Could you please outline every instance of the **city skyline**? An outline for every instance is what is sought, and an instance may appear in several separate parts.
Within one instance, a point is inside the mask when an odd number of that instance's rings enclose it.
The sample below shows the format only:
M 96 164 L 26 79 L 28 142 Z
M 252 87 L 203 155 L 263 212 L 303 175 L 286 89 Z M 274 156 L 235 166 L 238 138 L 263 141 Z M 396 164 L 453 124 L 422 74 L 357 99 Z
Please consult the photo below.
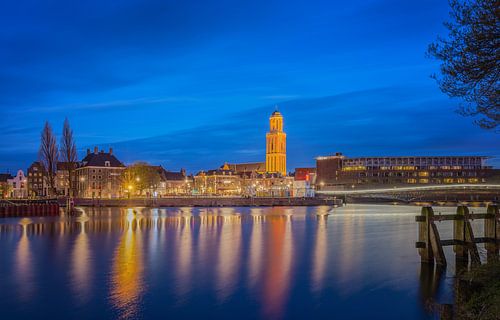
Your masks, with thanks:
M 119 0 L 53 1 L 19 0 L 3 3 L 0 20 L 0 307 L 4 319 L 233 319 L 456 319 L 497 319 L 500 294 L 500 102 L 499 98 L 500 24 L 497 1 L 487 0 L 263 0 L 245 1 L 223 0 Z
M 184 167 L 190 172 L 217 167 L 225 162 L 262 161 L 265 157 L 266 119 L 277 103 L 285 118 L 285 129 L 288 134 L 288 165 L 289 169 L 313 165 L 316 156 L 341 152 L 349 156 L 430 155 L 491 155 L 490 164 L 499 167 L 498 134 L 481 129 L 472 124 L 472 118 L 465 118 L 455 113 L 460 100 L 452 100 L 440 92 L 430 75 L 439 71 L 438 62 L 425 57 L 426 48 L 444 29 L 441 22 L 448 18 L 448 1 L 422 1 L 417 5 L 387 0 L 385 1 L 321 2 L 313 6 L 298 2 L 293 7 L 279 1 L 254 3 L 250 6 L 221 1 L 208 4 L 177 4 L 173 6 L 163 2 L 152 2 L 145 5 L 132 1 L 119 5 L 77 4 L 53 3 L 57 10 L 46 4 L 11 5 L 1 15 L 5 32 L 0 34 L 0 40 L 7 44 L 0 58 L 0 126 L 4 138 L 0 143 L 0 172 L 25 170 L 37 156 L 40 132 L 46 119 L 58 135 L 67 116 L 74 130 L 80 160 L 88 149 L 97 145 L 105 149 L 111 146 L 126 164 L 142 160 L 174 170 Z

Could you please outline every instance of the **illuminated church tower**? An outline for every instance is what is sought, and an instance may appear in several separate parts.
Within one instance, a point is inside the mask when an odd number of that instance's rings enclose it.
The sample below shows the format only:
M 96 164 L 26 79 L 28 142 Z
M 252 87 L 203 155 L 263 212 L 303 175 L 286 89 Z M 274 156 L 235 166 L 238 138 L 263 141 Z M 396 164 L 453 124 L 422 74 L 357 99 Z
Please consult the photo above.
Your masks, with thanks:
M 277 110 L 272 113 L 270 120 L 270 131 L 266 135 L 266 171 L 272 173 L 280 173 L 284 176 L 286 176 L 286 133 L 283 132 L 283 118 L 280 112 Z

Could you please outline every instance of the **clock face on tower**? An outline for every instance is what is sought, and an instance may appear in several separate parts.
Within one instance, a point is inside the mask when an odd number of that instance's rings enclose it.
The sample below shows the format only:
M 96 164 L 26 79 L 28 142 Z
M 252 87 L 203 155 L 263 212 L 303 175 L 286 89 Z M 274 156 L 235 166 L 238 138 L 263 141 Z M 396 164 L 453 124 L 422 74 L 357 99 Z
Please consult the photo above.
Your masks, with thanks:
M 266 135 L 266 171 L 270 173 L 279 173 L 284 176 L 286 176 L 286 134 L 283 130 L 283 117 L 280 112 L 276 110 L 272 114 L 269 120 L 270 124 L 270 131 Z

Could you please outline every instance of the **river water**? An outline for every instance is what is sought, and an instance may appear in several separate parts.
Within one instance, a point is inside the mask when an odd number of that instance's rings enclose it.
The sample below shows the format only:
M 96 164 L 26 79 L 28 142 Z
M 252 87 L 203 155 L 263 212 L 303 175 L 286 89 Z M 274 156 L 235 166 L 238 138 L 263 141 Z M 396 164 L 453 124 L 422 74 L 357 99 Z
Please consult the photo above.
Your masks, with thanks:
M 341 208 L 320 207 L 230 208 L 107 208 L 101 209 L 81 208 L 82 214 L 75 217 L 18 218 L 0 219 L 0 306 L 3 319 L 30 319 L 42 317 L 56 319 L 146 318 L 271 319 L 431 319 L 436 317 L 429 309 L 430 301 L 450 304 L 453 300 L 453 283 L 454 267 L 451 249 L 445 251 L 450 264 L 439 278 L 421 266 L 415 245 L 417 228 L 414 218 L 421 208 L 414 206 L 369 205 L 349 205 Z M 451 223 L 439 223 L 442 239 L 451 236 Z M 454 208 L 438 208 L 441 213 L 452 213 Z M 481 225 L 474 224 L 474 229 L 481 230 Z

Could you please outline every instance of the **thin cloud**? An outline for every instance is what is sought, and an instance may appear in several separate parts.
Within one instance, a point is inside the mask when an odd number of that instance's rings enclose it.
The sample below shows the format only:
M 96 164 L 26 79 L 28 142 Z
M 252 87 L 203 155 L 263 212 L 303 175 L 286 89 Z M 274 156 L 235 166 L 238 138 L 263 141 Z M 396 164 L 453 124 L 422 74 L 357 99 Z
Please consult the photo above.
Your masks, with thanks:
M 109 109 L 112 108 L 128 107 L 132 106 L 145 105 L 173 102 L 196 102 L 200 100 L 198 98 L 190 97 L 164 97 L 162 98 L 140 98 L 124 100 L 119 100 L 102 102 L 82 104 L 70 104 L 55 106 L 40 107 L 36 107 L 28 108 L 22 111 L 23 112 L 37 113 L 44 112 L 58 112 L 67 111 L 68 109 L 75 110 Z

